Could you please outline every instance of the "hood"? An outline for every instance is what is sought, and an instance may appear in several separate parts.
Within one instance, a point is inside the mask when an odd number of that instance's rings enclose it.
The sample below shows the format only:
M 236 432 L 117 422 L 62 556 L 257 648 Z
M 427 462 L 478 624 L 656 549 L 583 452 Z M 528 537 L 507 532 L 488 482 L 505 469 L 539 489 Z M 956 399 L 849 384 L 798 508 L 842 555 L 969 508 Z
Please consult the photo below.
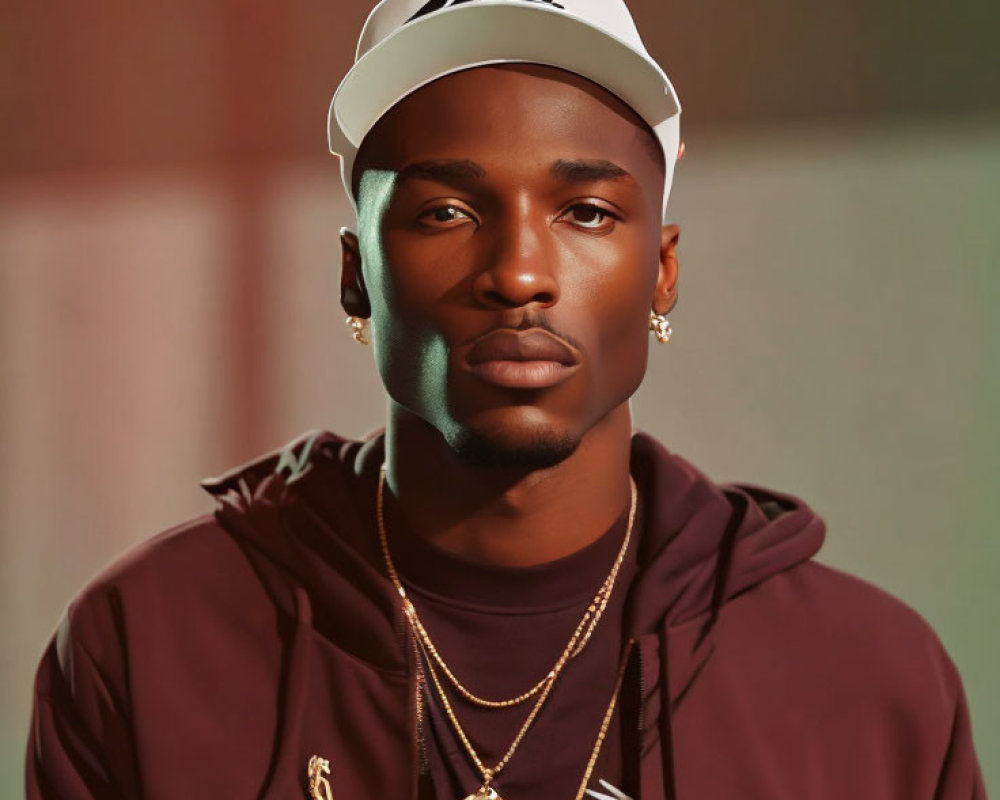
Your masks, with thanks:
M 679 627 L 701 616 L 710 625 L 726 601 L 773 575 L 811 558 L 822 545 L 825 529 L 822 519 L 798 498 L 747 484 L 716 484 L 683 458 L 671 453 L 650 436 L 638 433 L 633 439 L 632 468 L 644 503 L 645 521 L 640 559 L 641 571 L 630 592 L 630 628 L 636 636 L 661 626 Z
M 402 620 L 398 599 L 383 571 L 373 523 L 377 472 L 385 454 L 381 434 L 363 442 L 347 440 L 325 431 L 313 431 L 274 452 L 201 483 L 219 502 L 216 518 L 240 543 L 280 607 L 295 616 L 297 588 L 307 592 L 315 627 L 363 659 L 384 668 L 405 667 L 405 659 L 398 653 Z M 640 432 L 633 437 L 631 464 L 642 502 L 643 529 L 639 555 L 640 573 L 629 592 L 628 629 L 635 637 L 656 630 L 661 626 L 678 627 L 700 617 L 710 626 L 728 600 L 773 575 L 811 558 L 823 544 L 824 523 L 807 505 L 795 497 L 746 484 L 717 485 L 682 457 L 671 453 L 651 437 Z
M 662 706 L 650 710 L 659 733 L 659 761 L 642 759 L 640 769 L 640 795 L 678 800 L 675 779 L 673 713 L 715 651 L 713 632 L 727 601 L 767 579 L 812 557 L 821 546 L 826 528 L 821 519 L 798 498 L 745 484 L 717 485 L 681 457 L 669 453 L 651 437 L 640 434 L 633 438 L 631 469 L 646 505 L 639 573 L 629 592 L 626 624 L 639 645 L 640 669 L 644 675 L 655 669 L 664 692 Z
M 237 540 L 280 609 L 294 617 L 298 616 L 296 593 L 303 590 L 309 603 L 312 622 L 317 631 L 357 657 L 382 669 L 406 669 L 407 660 L 400 650 L 402 619 L 398 597 L 381 568 L 381 556 L 373 529 L 375 482 L 383 451 L 381 437 L 367 442 L 348 441 L 328 432 L 313 431 L 279 450 L 201 483 L 217 500 L 216 520 Z

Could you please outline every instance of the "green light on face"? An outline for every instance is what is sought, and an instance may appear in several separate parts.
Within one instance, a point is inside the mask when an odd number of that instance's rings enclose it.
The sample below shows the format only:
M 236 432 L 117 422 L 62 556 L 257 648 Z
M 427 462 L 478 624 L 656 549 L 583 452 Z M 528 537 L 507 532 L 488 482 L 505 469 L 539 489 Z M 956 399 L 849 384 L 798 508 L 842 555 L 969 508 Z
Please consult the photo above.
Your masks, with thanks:
M 442 336 L 430 326 L 421 325 L 408 314 L 399 314 L 397 291 L 382 236 L 383 224 L 394 195 L 398 173 L 391 170 L 366 169 L 363 173 L 359 184 L 357 208 L 358 235 L 365 283 L 371 306 L 372 343 L 377 366 L 388 389 L 402 381 L 411 388 L 413 397 L 422 410 L 438 417 L 447 417 L 447 392 L 448 348 Z M 404 316 L 410 321 L 404 326 L 401 320 Z
M 447 399 L 445 383 L 448 369 L 448 351 L 442 336 L 436 335 L 425 340 L 421 347 L 420 360 L 420 367 L 417 371 L 418 393 L 424 408 L 433 412 L 437 418 L 445 418 L 447 410 Z
M 363 172 L 359 186 L 357 208 L 358 235 L 365 281 L 372 307 L 372 324 L 376 327 L 385 314 L 385 296 L 389 288 L 385 265 L 386 260 L 382 242 L 381 231 L 383 221 L 393 197 L 397 175 L 396 171 L 369 169 Z

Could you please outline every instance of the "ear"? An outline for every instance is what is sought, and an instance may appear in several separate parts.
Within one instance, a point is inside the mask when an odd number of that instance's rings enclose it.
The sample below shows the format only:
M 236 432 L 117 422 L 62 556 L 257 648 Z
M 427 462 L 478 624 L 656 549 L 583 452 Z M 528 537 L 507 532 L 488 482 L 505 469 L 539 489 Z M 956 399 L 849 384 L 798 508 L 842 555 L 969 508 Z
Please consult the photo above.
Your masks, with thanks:
M 362 269 L 362 260 L 357 235 L 345 227 L 340 230 L 340 239 L 342 248 L 341 303 L 348 315 L 366 318 L 370 317 L 371 311 L 370 303 L 364 284 Z
M 671 224 L 662 226 L 659 263 L 659 271 L 653 299 L 653 310 L 658 314 L 666 314 L 676 305 L 677 297 L 678 265 L 677 250 L 680 234 L 680 229 L 677 225 Z

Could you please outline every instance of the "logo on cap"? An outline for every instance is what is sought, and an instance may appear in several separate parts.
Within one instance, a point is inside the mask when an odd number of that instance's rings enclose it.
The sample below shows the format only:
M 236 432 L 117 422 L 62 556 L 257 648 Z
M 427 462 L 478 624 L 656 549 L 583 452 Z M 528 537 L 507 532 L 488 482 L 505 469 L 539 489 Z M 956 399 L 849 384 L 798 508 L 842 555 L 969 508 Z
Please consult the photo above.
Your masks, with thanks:
M 440 9 L 454 6 L 470 2 L 474 2 L 477 0 L 428 0 L 417 12 L 406 21 L 407 23 Z M 541 3 L 555 8 L 564 9 L 564 6 L 554 0 L 521 0 L 525 2 Z

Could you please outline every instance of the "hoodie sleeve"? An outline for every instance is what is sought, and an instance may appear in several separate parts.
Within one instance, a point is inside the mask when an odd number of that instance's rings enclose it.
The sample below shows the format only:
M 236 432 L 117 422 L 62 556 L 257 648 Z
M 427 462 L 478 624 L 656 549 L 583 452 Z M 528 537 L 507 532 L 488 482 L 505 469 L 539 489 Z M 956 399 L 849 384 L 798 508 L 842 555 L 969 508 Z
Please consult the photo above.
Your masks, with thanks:
M 978 762 L 973 742 L 971 722 L 967 702 L 960 678 L 949 657 L 945 654 L 944 656 L 954 699 L 951 731 L 946 752 L 942 764 L 935 800 L 987 800 L 984 782 Z
M 138 797 L 134 756 L 127 711 L 123 699 L 124 670 L 119 668 L 125 662 L 122 657 L 97 660 L 72 622 L 74 616 L 72 608 L 64 618 L 44 653 L 36 675 L 31 723 L 26 762 L 26 800 L 80 800 L 95 798 L 110 800 Z M 106 640 L 94 643 L 99 648 L 114 652 Z

